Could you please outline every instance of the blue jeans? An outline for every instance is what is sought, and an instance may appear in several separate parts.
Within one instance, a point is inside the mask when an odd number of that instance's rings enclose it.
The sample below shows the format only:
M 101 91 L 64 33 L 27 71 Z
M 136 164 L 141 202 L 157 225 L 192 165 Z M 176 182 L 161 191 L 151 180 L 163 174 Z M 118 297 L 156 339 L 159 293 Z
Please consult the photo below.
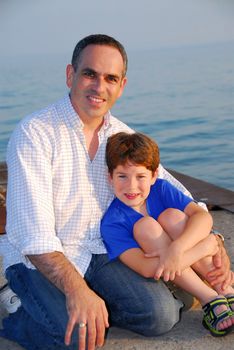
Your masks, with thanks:
M 105 300 L 109 313 L 109 319 L 110 325 L 119 327 L 133 331 L 146 336 L 156 336 L 170 330 L 179 320 L 179 316 L 182 303 L 174 298 L 162 281 L 143 278 L 117 260 L 109 262 L 107 256 L 103 255 L 93 255 L 90 265 L 85 275 L 86 282 L 95 292 Z M 4 329 L 0 331 L 0 335 L 16 342 L 28 350 L 58 350 L 77 349 L 77 331 L 73 332 L 72 344 L 68 347 L 64 345 L 64 336 L 68 318 L 65 302 L 65 296 L 37 270 L 28 269 L 22 263 L 7 268 L 6 276 L 10 286 L 20 298 L 22 305 L 15 313 L 8 316 L 3 322 Z

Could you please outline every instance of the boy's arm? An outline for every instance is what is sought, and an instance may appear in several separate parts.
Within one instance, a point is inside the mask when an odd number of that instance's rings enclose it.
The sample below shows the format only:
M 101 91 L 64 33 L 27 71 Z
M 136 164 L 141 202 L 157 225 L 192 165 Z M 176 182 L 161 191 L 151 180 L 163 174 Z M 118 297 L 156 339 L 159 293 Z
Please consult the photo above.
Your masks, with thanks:
M 184 213 L 188 216 L 188 220 L 184 232 L 171 244 L 176 244 L 181 249 L 183 253 L 190 249 L 194 246 L 200 241 L 209 235 L 213 224 L 213 220 L 211 215 L 194 202 L 190 202 L 185 208 Z
M 159 264 L 159 257 L 156 256 L 152 257 L 146 257 L 144 251 L 140 248 L 131 248 L 125 251 L 118 257 L 122 262 L 130 268 L 141 275 L 146 278 L 154 278 L 159 279 L 155 277 L 155 272 Z M 199 260 L 209 255 L 214 255 L 217 250 L 217 242 L 215 238 L 211 235 L 210 235 L 196 245 L 192 250 L 185 253 L 183 259 L 182 266 L 182 270 L 192 265 Z
M 233 275 L 231 271 L 230 270 L 230 259 L 225 248 L 226 247 L 220 246 L 219 252 L 215 255 L 213 260 L 214 262 L 214 266 L 216 266 L 216 268 L 210 272 L 206 278 L 209 282 L 210 283 L 215 285 L 216 284 L 223 283 L 224 286 L 223 289 L 228 283 L 229 285 L 231 280 L 233 284 Z M 182 192 L 190 197 L 192 197 L 191 193 L 187 190 L 183 184 L 182 184 L 174 177 L 160 164 L 159 167 L 159 177 L 167 180 Z M 208 211 L 206 204 L 198 201 L 198 205 L 206 211 Z
M 160 260 L 160 264 L 156 270 L 156 276 L 161 277 L 159 276 L 163 275 L 165 280 L 172 280 L 175 278 L 175 274 L 180 275 L 183 269 L 182 268 L 183 259 L 185 252 L 187 252 L 199 242 L 206 237 L 209 236 L 213 221 L 211 215 L 198 206 L 195 202 L 191 202 L 186 206 L 184 211 L 188 218 L 184 231 L 171 243 L 166 252 L 164 250 L 164 253 Z

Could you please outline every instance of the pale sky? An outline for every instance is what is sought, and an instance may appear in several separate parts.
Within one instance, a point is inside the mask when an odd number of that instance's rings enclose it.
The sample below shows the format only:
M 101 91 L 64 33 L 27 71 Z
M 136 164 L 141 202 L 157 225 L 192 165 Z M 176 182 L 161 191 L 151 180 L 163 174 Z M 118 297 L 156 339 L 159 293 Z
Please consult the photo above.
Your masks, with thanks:
M 95 0 L 91 1 L 79 0 L 0 0 L 0 49 L 1 55 L 13 55 L 35 53 L 71 53 L 78 40 L 91 33 L 103 33 L 113 36 L 122 42 L 127 49 L 155 49 L 163 47 L 212 43 L 217 42 L 234 41 L 234 0 L 228 0 L 105 0 Z

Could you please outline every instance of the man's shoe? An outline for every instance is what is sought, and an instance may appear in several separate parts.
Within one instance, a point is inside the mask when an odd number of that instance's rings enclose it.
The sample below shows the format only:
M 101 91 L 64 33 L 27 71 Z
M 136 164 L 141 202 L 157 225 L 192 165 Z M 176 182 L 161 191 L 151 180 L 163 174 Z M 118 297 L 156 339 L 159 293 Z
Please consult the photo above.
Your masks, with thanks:
M 0 305 L 9 313 L 13 313 L 17 311 L 17 309 L 21 306 L 21 302 L 18 296 L 10 289 L 8 285 L 4 285 L 1 289 L 0 287 Z

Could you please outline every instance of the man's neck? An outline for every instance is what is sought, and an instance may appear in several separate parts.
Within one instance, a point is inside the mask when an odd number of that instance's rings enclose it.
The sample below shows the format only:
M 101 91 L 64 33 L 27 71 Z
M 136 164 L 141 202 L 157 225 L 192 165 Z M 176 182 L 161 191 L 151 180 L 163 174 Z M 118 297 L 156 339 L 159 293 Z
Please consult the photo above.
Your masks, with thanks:
M 98 134 L 101 128 L 103 123 L 95 127 L 95 125 L 94 124 L 90 125 L 85 124 L 83 130 L 86 142 L 86 145 L 91 162 L 94 158 L 98 149 L 99 143 L 99 141 Z

